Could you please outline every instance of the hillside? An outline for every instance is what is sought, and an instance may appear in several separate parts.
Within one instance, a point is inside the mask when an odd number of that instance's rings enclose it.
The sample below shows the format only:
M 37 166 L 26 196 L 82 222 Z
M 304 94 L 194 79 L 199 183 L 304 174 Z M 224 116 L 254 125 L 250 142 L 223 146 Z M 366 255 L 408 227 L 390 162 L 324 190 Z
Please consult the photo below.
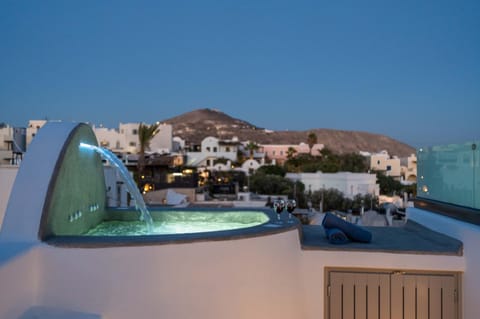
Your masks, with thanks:
M 407 156 L 416 152 L 414 148 L 404 143 L 383 135 L 365 132 L 327 129 L 317 129 L 305 131 L 271 131 L 256 126 L 243 120 L 237 119 L 219 111 L 210 109 L 199 109 L 162 121 L 173 126 L 173 135 L 178 136 L 185 140 L 191 144 L 199 144 L 206 136 L 213 136 L 225 139 L 230 139 L 236 135 L 240 141 L 245 141 L 249 140 L 261 144 L 298 144 L 302 142 L 306 143 L 309 132 L 314 131 L 318 138 L 318 142 L 323 144 L 330 149 L 338 153 L 345 153 L 362 151 L 375 152 L 386 150 L 392 155 L 396 155 L 400 157 Z

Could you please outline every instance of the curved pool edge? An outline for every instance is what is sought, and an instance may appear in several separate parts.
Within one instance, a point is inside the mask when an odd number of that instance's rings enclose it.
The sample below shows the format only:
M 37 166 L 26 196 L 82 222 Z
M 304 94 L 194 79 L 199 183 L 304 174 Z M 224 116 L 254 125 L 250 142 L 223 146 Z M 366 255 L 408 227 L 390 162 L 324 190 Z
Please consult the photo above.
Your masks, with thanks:
M 199 242 L 224 241 L 260 237 L 286 232 L 296 229 L 301 235 L 301 224 L 296 218 L 292 218 L 292 222 L 287 222 L 287 217 L 283 215 L 282 224 L 278 223 L 276 214 L 271 210 L 263 208 L 244 208 L 236 208 L 232 211 L 257 211 L 268 215 L 269 221 L 265 223 L 251 227 L 227 230 L 192 233 L 149 235 L 127 236 L 97 236 L 75 235 L 59 235 L 46 238 L 43 242 L 49 245 L 53 246 L 73 248 L 96 248 L 115 247 L 144 246 L 174 244 L 181 244 Z M 210 208 L 206 209 L 199 209 L 195 208 L 195 211 L 214 211 L 223 212 L 232 210 L 223 208 L 215 209 Z M 173 211 L 191 210 L 191 208 L 178 208 L 172 209 L 171 207 L 164 210 Z
M 163 245 L 168 244 L 179 244 L 199 242 L 224 241 L 260 237 L 281 233 L 296 229 L 301 232 L 300 222 L 295 221 L 295 223 L 275 226 L 268 226 L 273 224 L 269 223 L 262 225 L 243 229 L 198 233 L 183 234 L 161 235 L 120 236 L 55 236 L 44 241 L 47 245 L 72 248 L 96 248 L 115 247 L 138 246 Z

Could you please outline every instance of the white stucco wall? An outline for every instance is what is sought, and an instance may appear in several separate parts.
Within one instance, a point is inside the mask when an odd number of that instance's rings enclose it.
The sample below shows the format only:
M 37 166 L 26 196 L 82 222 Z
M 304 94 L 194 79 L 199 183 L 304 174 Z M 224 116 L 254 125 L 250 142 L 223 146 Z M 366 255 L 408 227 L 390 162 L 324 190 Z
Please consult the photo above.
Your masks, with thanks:
M 98 142 L 100 146 L 108 148 L 112 150 L 122 149 L 126 144 L 124 135 L 121 135 L 116 129 L 112 129 L 103 127 L 95 128 L 94 126 L 93 130 L 97 138 Z
M 37 304 L 39 273 L 38 261 L 39 261 L 37 249 L 18 243 L 13 245 L 9 244 L 0 243 L 0 318 L 5 319 L 17 319 L 30 307 Z
M 202 319 L 271 318 L 288 319 L 305 317 L 299 275 L 300 250 L 298 232 L 294 230 L 275 235 L 233 240 L 160 245 L 154 246 L 88 249 L 62 248 L 45 246 L 41 248 L 38 304 L 100 314 L 106 318 L 195 318 Z
M 139 144 L 138 133 L 139 123 L 120 123 L 119 126 L 119 131 L 121 136 L 123 136 L 123 140 L 125 144 L 121 146 L 125 151 L 133 153 L 136 153 Z
M 480 294 L 480 276 L 478 272 L 480 268 L 480 252 L 479 248 L 480 238 L 480 226 L 474 225 L 426 211 L 416 208 L 407 208 L 407 217 L 416 221 L 435 231 L 437 231 L 462 241 L 464 247 L 465 269 L 462 298 L 463 300 L 463 319 L 471 319 L 480 318 L 480 307 L 478 301 Z
M 333 173 L 327 173 L 317 172 L 315 173 L 287 173 L 285 176 L 293 181 L 301 181 L 305 186 L 306 190 L 317 191 L 317 190 L 333 188 L 338 190 L 344 194 L 344 196 L 351 198 L 358 194 L 366 195 L 369 194 L 379 195 L 379 187 L 376 183 L 376 174 L 343 172 Z
M 0 229 L 2 224 L 2 223 L 5 212 L 12 187 L 18 171 L 18 166 L 0 166 Z
M 323 318 L 325 311 L 325 267 L 383 269 L 404 271 L 409 270 L 447 271 L 460 272 L 465 271 L 465 259 L 462 257 L 434 255 L 424 255 L 366 252 L 338 251 L 307 250 L 302 251 L 300 274 L 302 274 L 303 290 L 302 298 L 306 301 L 304 305 L 306 315 L 303 319 L 314 319 Z M 463 317 L 467 319 L 479 318 L 474 316 L 472 317 Z
M 172 125 L 168 124 L 160 124 L 158 128 L 157 132 L 153 138 L 150 143 L 150 151 L 160 153 L 168 153 L 172 151 L 173 147 L 173 142 L 172 138 L 173 130 Z
M 139 146 L 138 135 L 138 131 L 139 123 L 120 123 L 118 130 L 101 127 L 93 127 L 94 132 L 100 145 L 108 148 L 112 150 L 125 151 L 136 153 Z M 150 152 L 167 153 L 172 150 L 172 126 L 167 124 L 161 124 L 158 129 L 158 133 L 154 137 L 150 143 Z M 137 135 L 132 133 L 137 132 Z M 131 142 L 135 145 L 130 145 Z
M 7 150 L 6 145 L 7 147 L 7 141 L 12 141 L 13 139 L 13 127 L 7 126 L 5 127 L 0 128 L 0 149 L 3 150 Z M 11 153 L 11 150 L 8 151 Z
M 237 168 L 237 170 L 240 170 L 244 172 L 248 175 L 250 175 L 250 171 L 255 172 L 259 167 L 264 166 L 257 161 L 258 160 L 252 159 L 248 159 L 242 164 L 240 168 Z
M 401 170 L 400 159 L 396 157 L 391 157 L 385 152 L 381 152 L 383 153 L 373 154 L 370 157 L 370 168 L 373 170 L 384 171 L 387 176 L 395 177 L 399 177 L 401 174 Z
M 29 121 L 26 133 L 26 138 L 27 148 L 28 150 L 28 146 L 32 141 L 33 139 L 39 131 L 47 122 L 46 120 L 29 120 Z
M 447 271 L 464 272 L 467 267 L 463 256 L 422 255 L 367 252 L 311 250 L 301 250 L 298 231 L 292 230 L 287 232 L 266 236 L 232 240 L 144 246 L 100 248 L 63 248 L 40 244 L 28 253 L 0 267 L 0 296 L 9 295 L 6 301 L 0 298 L 0 319 L 19 318 L 5 314 L 18 314 L 34 304 L 44 306 L 98 314 L 105 318 L 197 318 L 201 319 L 230 318 L 285 318 L 312 319 L 323 318 L 325 307 L 325 267 L 343 267 L 377 269 Z M 463 296 L 472 307 L 476 294 L 470 290 Z M 474 308 L 468 311 L 465 319 L 478 318 Z
M 210 136 L 202 140 L 201 147 L 201 154 L 200 158 L 212 157 L 217 158 L 224 158 L 228 159 L 232 161 L 237 161 L 237 146 L 230 146 L 230 151 L 226 151 L 225 147 L 221 147 L 219 143 L 219 139 Z

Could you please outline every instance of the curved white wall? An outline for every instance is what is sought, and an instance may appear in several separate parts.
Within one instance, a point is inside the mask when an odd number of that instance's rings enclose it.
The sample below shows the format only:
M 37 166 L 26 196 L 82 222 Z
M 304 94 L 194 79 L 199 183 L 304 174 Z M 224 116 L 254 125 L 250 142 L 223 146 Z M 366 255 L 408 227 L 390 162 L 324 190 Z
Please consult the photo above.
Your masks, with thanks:
M 55 165 L 66 140 L 70 133 L 79 123 L 48 122 L 49 128 L 40 130 L 25 156 L 12 188 L 11 194 L 5 214 L 0 235 L 3 240 L 7 240 L 33 243 L 38 241 L 38 237 L 40 220 L 50 180 L 55 170 Z
M 480 276 L 478 271 L 480 267 L 480 252 L 479 248 L 480 238 L 480 226 L 475 225 L 450 218 L 416 208 L 409 208 L 407 211 L 408 218 L 416 221 L 435 231 L 442 233 L 462 241 L 464 250 L 465 268 L 463 287 L 463 318 L 468 319 L 473 319 L 480 318 L 480 307 L 478 303 L 478 296 L 480 296 Z
M 39 275 L 38 256 L 38 250 L 27 245 L 19 244 L 15 245 L 9 244 L 10 245 L 0 244 L 0 318 L 5 319 L 17 319 L 30 307 L 37 304 Z
M 108 318 L 196 318 L 200 319 L 225 318 L 286 318 L 304 318 L 299 269 L 300 253 L 298 231 L 294 230 L 284 233 L 245 239 L 134 247 L 82 249 L 78 248 L 64 248 L 44 246 L 41 250 L 38 301 L 40 305 L 57 307 L 100 314 Z

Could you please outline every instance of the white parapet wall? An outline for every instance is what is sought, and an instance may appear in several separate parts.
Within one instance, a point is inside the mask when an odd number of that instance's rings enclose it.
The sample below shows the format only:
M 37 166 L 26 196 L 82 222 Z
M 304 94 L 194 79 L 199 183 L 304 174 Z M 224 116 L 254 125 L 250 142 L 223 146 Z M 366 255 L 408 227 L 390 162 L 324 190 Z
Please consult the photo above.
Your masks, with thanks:
M 135 318 L 196 318 L 200 319 L 225 318 L 233 319 L 248 318 L 304 318 L 299 275 L 300 250 L 298 232 L 294 230 L 280 234 L 232 240 L 129 247 L 91 248 L 66 248 L 45 246 L 41 247 L 39 286 L 37 301 L 42 306 L 57 307 L 98 314 L 106 318 L 126 319 Z
M 480 318 L 480 307 L 478 303 L 478 296 L 480 296 L 480 276 L 478 272 L 480 265 L 480 252 L 479 248 L 480 238 L 480 226 L 464 222 L 420 209 L 411 207 L 407 209 L 407 217 L 433 230 L 457 239 L 463 242 L 463 251 L 465 262 L 465 269 L 463 285 L 463 318 L 468 319 Z
M 412 254 L 369 252 L 310 250 L 302 250 L 301 267 L 299 271 L 302 275 L 302 279 L 304 291 L 301 298 L 304 298 L 304 307 L 305 315 L 302 319 L 310 319 L 323 318 L 325 311 L 325 303 L 326 299 L 325 294 L 326 281 L 325 272 L 325 268 L 344 268 L 378 270 L 407 271 L 412 270 L 433 272 L 431 271 L 453 272 L 460 273 L 465 270 L 465 259 L 461 256 L 452 256 Z M 480 318 L 474 316 L 465 318 Z
M 50 246 L 46 244 L 39 244 L 0 267 L 0 295 L 9 297 L 0 299 L 0 319 L 17 319 L 32 305 L 96 314 L 104 318 L 193 318 L 206 319 L 219 318 L 254 318 L 307 319 L 322 318 L 325 310 L 325 269 L 335 267 L 372 269 L 414 270 L 465 272 L 465 258 L 461 256 L 400 254 L 394 253 L 313 250 L 301 250 L 298 230 L 294 229 L 286 232 L 249 238 L 137 246 L 82 248 Z M 474 318 L 474 307 L 465 318 Z M 474 299 L 475 295 L 468 296 L 470 290 L 465 298 Z
M 38 250 L 29 244 L 17 243 L 0 243 L 0 318 L 5 319 L 17 319 L 29 308 L 36 304 L 38 293 L 38 285 L 40 278 L 40 272 Z

